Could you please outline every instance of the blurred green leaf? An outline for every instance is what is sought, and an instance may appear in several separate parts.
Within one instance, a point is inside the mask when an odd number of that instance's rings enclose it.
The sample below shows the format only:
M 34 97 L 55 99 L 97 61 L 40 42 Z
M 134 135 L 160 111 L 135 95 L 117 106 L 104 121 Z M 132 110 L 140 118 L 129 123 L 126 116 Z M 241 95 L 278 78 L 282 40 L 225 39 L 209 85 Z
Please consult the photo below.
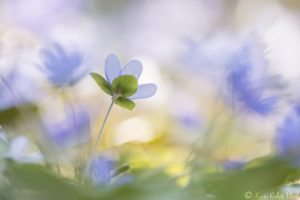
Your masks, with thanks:
M 125 165 L 123 166 L 122 166 L 115 171 L 113 175 L 113 177 L 119 176 L 120 175 L 126 172 L 130 169 L 130 166 L 129 165 Z
M 32 114 L 37 114 L 38 112 L 36 105 L 32 104 L 26 104 L 16 107 L 7 108 L 7 109 L 0 111 L 0 124 L 2 125 L 11 124 L 17 120 L 21 118 L 25 118 L 25 114 L 26 116 L 26 117 Z
M 217 199 L 243 199 L 246 192 L 256 193 L 261 192 L 273 191 L 285 183 L 289 176 L 295 173 L 296 169 L 286 164 L 286 162 L 274 158 L 266 160 L 258 165 L 241 170 L 219 173 L 212 174 L 202 177 L 201 184 L 197 186 L 205 188 L 207 193 L 211 194 L 217 197 Z
M 113 80 L 112 85 L 112 91 L 117 94 L 119 94 L 125 97 L 128 97 L 133 95 L 137 91 L 138 87 L 138 82 L 136 78 L 134 76 L 130 75 L 122 75 L 124 76 L 120 76 Z
M 110 84 L 100 75 L 96 73 L 93 72 L 89 74 L 91 75 L 91 76 L 102 90 L 106 93 L 112 96 L 112 90 Z
M 151 172 L 145 171 L 140 173 L 137 179 L 130 184 L 122 185 L 88 185 L 59 177 L 51 172 L 50 168 L 34 164 L 18 164 L 11 161 L 9 164 L 6 174 L 10 180 L 14 194 L 14 200 L 51 200 L 55 199 L 60 200 L 109 200 L 107 199 L 116 200 L 180 200 L 184 199 L 182 192 L 183 190 L 177 185 L 167 176 L 160 172 L 152 171 Z M 121 171 L 125 169 L 124 167 Z
M 124 108 L 129 110 L 133 110 L 135 106 L 135 103 L 131 100 L 127 98 L 123 97 L 118 97 L 115 102 L 116 104 Z

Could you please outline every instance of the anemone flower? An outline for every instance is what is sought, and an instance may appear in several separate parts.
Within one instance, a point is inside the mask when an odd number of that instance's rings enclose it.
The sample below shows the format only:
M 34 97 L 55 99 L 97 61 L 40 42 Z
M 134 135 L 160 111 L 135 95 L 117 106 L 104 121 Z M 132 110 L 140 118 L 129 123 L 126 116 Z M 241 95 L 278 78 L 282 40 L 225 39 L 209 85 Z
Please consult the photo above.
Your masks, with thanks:
M 87 176 L 92 164 L 92 162 L 96 155 L 96 151 L 99 144 L 107 121 L 110 113 L 114 104 L 116 104 L 124 108 L 131 110 L 135 107 L 135 103 L 131 100 L 136 99 L 143 99 L 148 98 L 152 96 L 156 93 L 157 89 L 156 85 L 152 83 L 138 85 L 138 80 L 142 72 L 143 67 L 140 61 L 136 60 L 131 61 L 122 68 L 118 59 L 115 55 L 112 54 L 107 57 L 105 61 L 105 71 L 106 79 L 100 75 L 96 73 L 91 73 L 92 78 L 93 78 L 101 89 L 106 93 L 112 96 L 112 101 L 107 112 L 105 116 L 98 135 L 94 146 L 92 150 L 91 156 L 85 168 L 84 175 Z
M 268 63 L 264 57 L 263 51 L 251 40 L 250 41 L 246 40 L 231 57 L 231 58 L 227 64 L 228 73 L 227 76 L 228 90 L 234 104 L 238 104 L 242 108 L 246 110 L 252 111 L 258 114 L 263 115 L 269 114 L 273 111 L 275 107 L 278 102 L 278 97 L 275 91 L 278 89 L 277 86 L 281 85 L 279 76 L 270 76 L 267 72 Z
M 126 184 L 132 181 L 132 177 L 129 175 L 122 173 L 124 174 L 117 174 L 116 161 L 106 156 L 101 156 L 94 159 L 93 160 L 91 166 L 90 177 L 93 183 L 97 185 L 105 185 L 109 184 L 122 185 Z
M 155 84 L 151 83 L 137 85 L 137 81 L 142 73 L 143 67 L 140 61 L 136 60 L 131 61 L 122 68 L 118 59 L 115 55 L 111 54 L 106 58 L 105 63 L 105 72 L 106 80 L 100 75 L 96 73 L 91 73 L 91 75 L 97 83 L 102 89 L 105 92 L 110 95 L 115 99 L 115 103 L 123 107 L 130 109 L 134 109 L 134 103 L 130 100 L 139 99 L 144 99 L 152 97 L 157 91 L 157 87 Z
M 48 49 L 44 49 L 41 51 L 42 55 L 43 63 L 42 69 L 46 74 L 47 78 L 56 86 L 60 86 L 71 85 L 75 83 L 81 79 L 87 73 L 87 69 L 83 68 L 83 58 L 82 53 L 77 51 L 67 52 L 61 45 L 57 44 L 53 44 L 52 48 Z

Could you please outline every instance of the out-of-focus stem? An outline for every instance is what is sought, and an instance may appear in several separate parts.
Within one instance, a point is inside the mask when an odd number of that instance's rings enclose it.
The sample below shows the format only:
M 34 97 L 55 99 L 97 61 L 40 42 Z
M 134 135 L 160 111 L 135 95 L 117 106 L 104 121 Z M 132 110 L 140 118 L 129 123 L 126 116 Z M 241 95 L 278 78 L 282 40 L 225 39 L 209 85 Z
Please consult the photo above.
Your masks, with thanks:
M 113 96 L 112 99 L 112 101 L 106 114 L 104 120 L 102 124 L 98 135 L 96 141 L 95 145 L 93 147 L 90 158 L 89 159 L 84 171 L 84 177 L 87 177 L 89 171 L 93 160 L 96 155 L 97 149 L 98 146 L 101 140 L 105 126 L 107 122 L 109 116 L 111 112 L 113 106 L 117 97 L 115 96 Z

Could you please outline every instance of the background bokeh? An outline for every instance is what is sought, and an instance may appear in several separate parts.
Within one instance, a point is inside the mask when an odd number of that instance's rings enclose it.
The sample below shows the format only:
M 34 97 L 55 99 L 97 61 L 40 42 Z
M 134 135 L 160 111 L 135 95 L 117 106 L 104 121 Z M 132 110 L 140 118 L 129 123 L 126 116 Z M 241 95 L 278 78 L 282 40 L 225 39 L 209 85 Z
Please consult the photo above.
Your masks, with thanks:
M 99 155 L 107 155 L 122 163 L 128 163 L 132 169 L 147 169 L 162 168 L 169 176 L 182 176 L 178 181 L 179 185 L 186 186 L 191 178 L 185 174 L 185 164 L 193 157 L 198 164 L 204 162 L 220 165 L 232 161 L 245 162 L 258 157 L 276 153 L 276 131 L 286 115 L 294 105 L 299 103 L 300 51 L 300 4 L 298 0 L 147 0 L 14 0 L 0 0 L 0 74 L 1 78 L 0 93 L 0 123 L 9 141 L 19 136 L 28 138 L 27 142 L 17 141 L 16 145 L 25 157 L 43 150 L 42 155 L 35 155 L 36 161 L 46 160 L 52 163 L 60 163 L 63 176 L 72 177 L 74 173 L 70 166 L 80 166 L 88 157 L 88 153 L 94 143 L 111 100 L 109 96 L 101 91 L 88 73 L 95 72 L 104 75 L 104 63 L 107 56 L 112 53 L 118 56 L 122 66 L 134 59 L 140 60 L 143 65 L 143 71 L 139 83 L 155 83 L 158 89 L 155 95 L 148 99 L 135 101 L 136 107 L 132 112 L 117 106 L 113 108 L 98 150 Z M 50 48 L 54 44 L 58 44 L 68 52 L 79 52 L 82 59 L 81 67 L 85 73 L 75 84 L 59 87 L 49 80 L 50 70 L 43 59 L 43 50 Z M 51 133 L 65 126 L 60 124 L 69 117 L 69 113 L 80 113 L 79 121 L 89 123 L 82 136 L 75 136 L 70 133 L 59 135 L 51 141 Z M 233 88 L 227 86 L 231 67 L 238 65 L 246 66 L 253 65 L 253 76 L 244 84 L 251 85 L 251 89 L 238 87 L 233 82 Z M 276 97 L 276 103 L 268 113 L 250 103 L 252 96 L 235 99 L 235 89 L 253 93 L 264 100 L 269 101 L 264 95 Z M 260 94 L 260 90 L 270 86 L 272 89 Z M 70 73 L 62 68 L 57 73 Z M 26 150 L 22 142 L 28 143 Z

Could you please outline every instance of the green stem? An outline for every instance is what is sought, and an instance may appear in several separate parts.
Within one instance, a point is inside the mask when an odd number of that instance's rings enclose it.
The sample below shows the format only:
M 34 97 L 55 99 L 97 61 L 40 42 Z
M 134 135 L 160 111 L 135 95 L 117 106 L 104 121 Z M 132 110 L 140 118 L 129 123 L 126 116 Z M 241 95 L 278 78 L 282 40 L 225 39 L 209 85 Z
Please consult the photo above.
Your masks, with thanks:
M 96 141 L 95 145 L 93 147 L 90 158 L 85 168 L 84 173 L 84 177 L 87 177 L 89 171 L 93 160 L 96 155 L 97 149 L 98 146 L 101 140 L 106 123 L 111 112 L 111 111 L 116 99 L 116 96 L 113 96 L 112 99 L 112 101 L 106 114 L 103 122 L 98 135 Z

